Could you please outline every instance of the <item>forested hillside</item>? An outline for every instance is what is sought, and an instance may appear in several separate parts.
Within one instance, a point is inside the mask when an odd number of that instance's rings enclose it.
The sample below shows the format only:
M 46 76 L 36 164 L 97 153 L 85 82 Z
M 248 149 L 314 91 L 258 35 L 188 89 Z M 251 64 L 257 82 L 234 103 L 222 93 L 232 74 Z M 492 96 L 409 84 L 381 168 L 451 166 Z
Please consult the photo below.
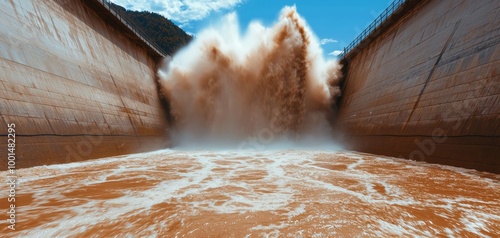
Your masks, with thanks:
M 133 21 L 134 24 L 140 26 L 148 38 L 149 38 L 165 52 L 171 55 L 177 51 L 180 48 L 188 43 L 193 38 L 184 32 L 184 31 L 169 20 L 162 16 L 156 13 L 143 11 L 144 12 L 132 11 L 128 10 L 118 5 L 111 3 L 112 8 L 118 13 L 125 16 L 127 21 Z

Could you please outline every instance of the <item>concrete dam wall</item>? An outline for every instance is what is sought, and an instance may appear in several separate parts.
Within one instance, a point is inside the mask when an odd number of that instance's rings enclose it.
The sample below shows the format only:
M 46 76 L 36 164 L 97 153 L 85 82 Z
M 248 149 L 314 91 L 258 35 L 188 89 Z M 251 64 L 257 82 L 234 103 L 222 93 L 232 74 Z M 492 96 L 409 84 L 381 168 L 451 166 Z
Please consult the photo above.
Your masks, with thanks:
M 0 134 L 4 139 L 0 140 L 0 152 L 4 153 L 7 146 L 8 123 L 16 123 L 16 168 L 76 161 L 157 149 L 166 146 L 167 114 L 156 83 L 156 68 L 163 55 L 108 8 L 102 0 L 9 0 L 0 10 Z M 500 173 L 500 82 L 498 70 L 500 66 L 500 2 L 493 0 L 476 1 L 470 0 L 406 0 L 389 18 L 342 57 L 345 73 L 337 121 L 348 149 L 476 169 Z M 0 169 L 6 170 L 7 162 L 0 164 Z
M 0 143 L 1 152 L 6 154 L 7 142 L 7 123 L 15 123 L 16 167 L 29 167 L 39 165 L 69 162 L 161 148 L 166 144 L 166 115 L 159 97 L 155 78 L 157 64 L 162 55 L 137 35 L 122 21 L 105 8 L 102 1 L 65 0 L 19 1 L 5 1 L 0 10 L 0 105 L 0 133 L 3 138 Z M 0 169 L 4 170 L 7 166 L 6 162 L 0 164 Z
M 500 1 L 492 0 L 477 1 L 471 0 L 426 0 L 422 1 L 408 1 L 375 31 L 356 47 L 346 54 L 342 61 L 346 73 L 342 90 L 343 94 L 340 105 L 338 122 L 344 133 L 344 138 L 350 149 L 417 160 L 463 167 L 500 173 L 500 16 Z

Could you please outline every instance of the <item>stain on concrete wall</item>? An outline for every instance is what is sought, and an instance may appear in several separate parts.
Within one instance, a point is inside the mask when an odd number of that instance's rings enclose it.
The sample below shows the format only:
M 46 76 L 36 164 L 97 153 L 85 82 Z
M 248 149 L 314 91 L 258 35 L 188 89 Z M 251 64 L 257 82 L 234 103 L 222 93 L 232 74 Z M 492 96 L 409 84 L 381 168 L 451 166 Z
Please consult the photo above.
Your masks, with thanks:
M 344 137 L 352 149 L 374 153 L 401 157 L 500 173 L 500 71 L 500 2 L 493 0 L 478 1 L 468 0 L 423 1 L 397 21 L 348 62 L 346 80 L 344 85 L 342 103 L 339 110 L 339 127 L 344 129 Z
M 155 75 L 158 56 L 153 55 L 143 46 L 109 22 L 83 1 L 46 0 L 44 1 L 7 1 L 0 10 L 0 70 L 0 133 L 4 139 L 0 140 L 0 151 L 5 152 L 7 137 L 7 123 L 16 123 L 16 167 L 29 167 L 39 165 L 68 162 L 107 156 L 143 151 L 165 146 L 166 117 L 156 87 Z M 7 162 L 0 164 L 1 170 L 6 168 Z

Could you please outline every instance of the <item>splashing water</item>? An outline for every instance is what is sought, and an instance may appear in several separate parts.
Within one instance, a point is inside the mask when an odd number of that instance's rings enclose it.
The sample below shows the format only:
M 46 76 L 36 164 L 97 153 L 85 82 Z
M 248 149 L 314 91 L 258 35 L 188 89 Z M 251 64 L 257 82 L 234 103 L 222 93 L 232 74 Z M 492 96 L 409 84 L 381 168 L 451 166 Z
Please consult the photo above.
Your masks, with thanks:
M 18 170 L 21 191 L 16 196 L 16 231 L 9 232 L 6 218 L 0 228 L 0 234 L 19 237 L 256 237 L 497 237 L 500 230 L 500 176 L 483 172 L 347 151 L 294 150 L 272 151 L 243 151 L 239 150 L 213 151 L 209 150 L 185 151 L 167 149 L 153 152 L 127 155 L 68 164 L 44 166 Z M 1 189 L 0 211 L 9 212 L 8 189 Z M 0 171 L 0 177 L 7 178 L 9 171 Z
M 318 41 L 294 7 L 284 7 L 278 22 L 271 27 L 265 27 L 256 21 L 250 24 L 245 34 L 241 35 L 235 12 L 227 15 L 218 26 L 209 28 L 200 33 L 194 41 L 176 55 L 159 73 L 162 92 L 170 102 L 172 115 L 175 120 L 177 131 L 173 136 L 179 144 L 184 140 L 214 140 L 226 142 L 238 142 L 258 133 L 263 140 L 271 140 L 280 137 L 302 139 L 308 135 L 328 137 L 331 133 L 329 117 L 334 100 L 339 94 L 337 84 L 340 73 L 340 66 L 336 61 L 324 59 Z

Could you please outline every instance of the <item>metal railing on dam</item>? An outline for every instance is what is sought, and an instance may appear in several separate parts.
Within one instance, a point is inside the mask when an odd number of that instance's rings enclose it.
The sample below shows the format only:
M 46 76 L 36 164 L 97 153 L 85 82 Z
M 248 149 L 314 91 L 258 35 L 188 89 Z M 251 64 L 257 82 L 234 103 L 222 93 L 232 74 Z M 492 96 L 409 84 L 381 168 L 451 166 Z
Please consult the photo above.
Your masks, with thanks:
M 157 53 L 164 57 L 168 56 L 169 54 L 159 46 L 144 32 L 143 28 L 139 25 L 133 20 L 128 17 L 124 14 L 114 10 L 112 4 L 110 0 L 95 0 L 93 1 L 101 5 L 109 12 L 108 15 L 110 14 L 120 21 L 142 41 Z
M 498 9 L 500 9 L 500 1 L 481 1 L 481 5 L 475 0 L 407 0 L 402 3 L 397 1 L 347 48 L 341 59 L 343 77 L 340 85 L 342 96 L 336 102 L 339 108 L 336 122 L 344 140 L 347 149 L 375 154 L 392 156 L 430 163 L 436 163 L 492 172 L 500 174 L 500 140 L 498 98 L 500 94 L 499 80 L 500 46 Z
M 402 11 L 404 5 L 410 2 L 419 2 L 414 0 L 394 0 L 370 25 L 364 30 L 348 45 L 344 48 L 342 53 L 338 57 L 339 61 L 340 60 L 344 59 L 351 51 L 359 46 L 363 41 L 371 39 L 376 37 L 378 31 L 390 22 L 393 17 L 398 13 Z
M 168 142 L 166 135 L 167 120 L 156 83 L 157 66 L 163 55 L 152 43 L 139 34 L 139 30 L 121 19 L 100 0 L 71 1 L 67 0 L 52 0 L 48 1 L 13 1 L 0 9 L 0 18 L 3 24 L 0 28 L 0 115 L 0 124 L 11 124 L 16 126 L 16 168 L 22 168 L 59 163 L 66 163 L 164 148 Z M 1 126 L 0 135 L 7 135 L 7 126 Z M 7 140 L 1 140 L 0 147 L 7 148 Z M 1 163 L 0 170 L 7 170 L 7 163 Z

